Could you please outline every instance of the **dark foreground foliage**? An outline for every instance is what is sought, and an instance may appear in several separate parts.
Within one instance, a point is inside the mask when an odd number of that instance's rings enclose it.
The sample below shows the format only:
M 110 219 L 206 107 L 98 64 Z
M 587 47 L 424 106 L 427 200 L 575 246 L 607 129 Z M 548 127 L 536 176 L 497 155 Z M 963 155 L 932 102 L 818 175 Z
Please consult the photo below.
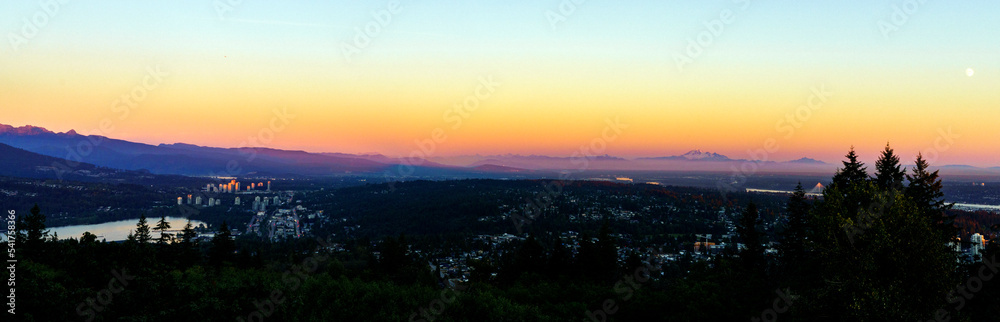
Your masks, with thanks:
M 898 321 L 995 321 L 1000 314 L 1000 280 L 996 265 L 997 243 L 991 243 L 980 258 L 968 263 L 954 251 L 955 228 L 949 206 L 943 203 L 938 175 L 927 171 L 925 162 L 918 156 L 916 169 L 904 174 L 888 146 L 871 178 L 852 151 L 820 199 L 807 197 L 801 187 L 788 201 L 782 215 L 787 223 L 775 230 L 763 227 L 759 208 L 750 202 L 737 220 L 738 239 L 748 245 L 705 260 L 694 260 L 689 256 L 659 265 L 637 254 L 618 254 L 622 245 L 607 222 L 583 239 L 575 255 L 559 239 L 534 233 L 498 259 L 469 262 L 476 270 L 469 282 L 456 285 L 439 278 L 422 257 L 409 250 L 413 243 L 427 241 L 401 235 L 380 238 L 380 242 L 342 241 L 343 249 L 331 247 L 331 240 L 310 238 L 272 243 L 250 237 L 230 238 L 225 223 L 213 240 L 197 242 L 189 230 L 174 240 L 159 237 L 156 227 L 137 227 L 135 235 L 121 243 L 98 242 L 93 234 L 56 242 L 45 234 L 45 217 L 37 207 L 21 219 L 18 246 L 18 318 L 25 321 L 581 321 Z M 779 253 L 766 252 L 766 240 L 774 241 Z

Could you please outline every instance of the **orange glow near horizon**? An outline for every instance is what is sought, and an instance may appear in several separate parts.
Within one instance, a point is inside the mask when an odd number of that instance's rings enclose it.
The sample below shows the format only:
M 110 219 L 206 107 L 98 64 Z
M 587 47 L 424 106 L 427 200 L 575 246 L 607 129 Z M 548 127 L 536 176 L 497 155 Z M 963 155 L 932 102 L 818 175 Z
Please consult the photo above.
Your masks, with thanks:
M 907 162 L 918 152 L 934 150 L 939 164 L 1000 165 L 1000 61 L 994 59 L 997 47 L 970 40 L 968 30 L 978 19 L 943 29 L 952 38 L 918 37 L 921 27 L 888 40 L 865 28 L 831 32 L 839 26 L 799 26 L 831 38 L 759 32 L 769 26 L 748 19 L 680 72 L 672 57 L 683 48 L 692 31 L 634 17 L 656 12 L 643 7 L 606 7 L 610 19 L 636 21 L 652 31 L 621 29 L 581 16 L 577 30 L 553 31 L 533 20 L 511 31 L 466 21 L 470 30 L 443 29 L 410 33 L 420 25 L 401 24 L 395 33 L 386 33 L 350 63 L 342 58 L 340 43 L 354 32 L 320 17 L 303 17 L 302 24 L 221 22 L 174 18 L 184 22 L 140 23 L 125 38 L 100 32 L 110 27 L 83 14 L 70 14 L 21 49 L 2 52 L 0 86 L 2 124 L 41 126 L 60 133 L 69 130 L 152 144 L 181 142 L 216 147 L 261 146 L 315 152 L 376 153 L 403 157 L 420 150 L 439 128 L 443 138 L 434 144 L 431 156 L 512 154 L 572 155 L 602 137 L 609 119 L 628 125 L 619 135 L 586 152 L 630 157 L 679 155 L 695 148 L 744 159 L 771 138 L 780 147 L 767 159 L 781 161 L 806 157 L 837 163 L 853 144 L 866 162 L 871 162 L 888 141 Z M 833 92 L 820 108 L 799 111 L 818 86 Z M 152 85 L 126 114 L 116 101 L 146 84 Z M 475 111 L 452 111 L 478 93 L 482 96 Z M 676 13 L 676 25 L 702 26 L 700 22 Z M 82 41 L 74 37 L 73 26 L 95 34 Z M 938 138 L 950 129 L 957 136 L 942 146 Z M 495 91 L 483 91 L 483 79 L 494 79 Z M 162 70 L 162 80 L 150 83 L 151 70 Z M 194 40 L 174 29 L 200 34 Z M 996 39 L 985 31 L 974 39 Z M 798 113 L 795 127 L 785 117 Z M 977 68 L 974 76 L 965 73 L 970 66 Z M 10 14 L 32 13 L 28 7 Z M 248 8 L 246 14 L 268 14 Z
M 446 139 L 434 145 L 433 155 L 444 156 L 471 154 L 536 154 L 568 156 L 601 137 L 608 120 L 617 119 L 627 127 L 598 153 L 630 157 L 674 155 L 697 149 L 722 153 L 734 158 L 749 158 L 748 151 L 761 148 L 766 140 L 774 138 L 780 149 L 768 158 L 781 161 L 807 156 L 835 163 L 853 144 L 865 159 L 873 159 L 888 140 L 903 157 L 933 148 L 941 132 L 950 129 L 959 137 L 941 154 L 940 162 L 995 166 L 1000 163 L 996 153 L 1000 110 L 988 106 L 1000 100 L 996 91 L 947 88 L 956 92 L 920 91 L 919 86 L 878 93 L 862 84 L 832 88 L 833 97 L 822 107 L 792 118 L 802 124 L 797 129 L 787 120 L 810 96 L 810 88 L 833 82 L 792 87 L 733 90 L 691 83 L 658 92 L 647 88 L 602 89 L 601 81 L 565 80 L 567 85 L 517 84 L 515 76 L 505 75 L 498 90 L 465 117 L 454 111 L 448 119 L 444 114 L 476 91 L 477 77 L 469 77 L 463 86 L 449 84 L 437 92 L 394 91 L 328 80 L 329 92 L 298 86 L 301 82 L 247 81 L 238 86 L 205 84 L 176 72 L 126 115 L 111 110 L 111 102 L 130 88 L 122 83 L 108 87 L 122 89 L 113 94 L 96 95 L 91 88 L 68 87 L 55 95 L 41 95 L 45 76 L 24 77 L 38 80 L 33 87 L 4 94 L 4 105 L 12 107 L 2 123 L 42 126 L 60 132 L 69 130 L 153 144 L 182 142 L 207 146 L 234 147 L 257 145 L 316 152 L 375 153 L 402 156 L 420 148 L 417 142 L 432 140 L 432 132 L 439 128 Z M 292 117 L 275 132 L 268 128 L 282 110 Z M 99 126 L 106 118 L 112 125 L 112 131 L 101 131 Z M 81 77 L 80 83 L 97 83 L 96 76 Z M 9 89 L 12 81 L 6 78 L 0 85 Z

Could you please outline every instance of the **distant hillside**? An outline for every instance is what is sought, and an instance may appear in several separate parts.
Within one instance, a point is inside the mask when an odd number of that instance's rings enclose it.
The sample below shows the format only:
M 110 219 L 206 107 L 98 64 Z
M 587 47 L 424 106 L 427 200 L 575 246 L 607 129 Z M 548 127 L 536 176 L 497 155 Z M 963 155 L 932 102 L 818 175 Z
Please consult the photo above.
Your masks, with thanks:
M 149 173 L 137 171 L 126 171 L 100 167 L 86 163 L 76 163 L 61 159 L 35 153 L 0 143 L 0 176 L 48 179 L 56 179 L 76 181 L 122 181 L 139 179 L 144 177 L 153 178 Z
M 37 177 L 41 173 L 52 173 L 52 165 L 61 160 L 57 158 L 41 155 L 0 143 L 0 164 L 4 165 L 0 167 L 0 175 L 22 177 Z M 81 164 L 81 168 L 93 168 L 93 166 L 88 164 Z

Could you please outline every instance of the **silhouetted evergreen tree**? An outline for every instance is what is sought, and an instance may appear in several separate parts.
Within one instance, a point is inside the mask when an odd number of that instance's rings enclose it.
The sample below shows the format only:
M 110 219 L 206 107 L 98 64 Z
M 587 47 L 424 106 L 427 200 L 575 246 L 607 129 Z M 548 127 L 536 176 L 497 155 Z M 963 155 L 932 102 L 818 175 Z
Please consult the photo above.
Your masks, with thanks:
M 618 279 L 618 261 L 617 242 L 611 235 L 610 223 L 606 219 L 599 231 L 597 242 L 593 243 L 593 254 L 590 258 L 592 261 L 592 276 L 595 280 L 607 282 Z
M 49 231 L 45 229 L 46 216 L 41 213 L 39 205 L 35 204 L 30 210 L 28 215 L 23 218 L 19 219 L 17 238 L 22 246 L 22 251 L 29 253 L 40 250 L 48 235 Z
M 783 233 L 782 240 L 781 249 L 783 261 L 788 263 L 801 261 L 805 254 L 805 245 L 808 234 L 810 204 L 807 200 L 805 191 L 800 182 L 796 187 L 793 193 L 790 197 L 786 205 L 786 210 L 788 218 L 788 223 L 786 228 Z
M 503 264 L 498 275 L 498 281 L 503 285 L 509 286 L 513 284 L 526 273 L 541 273 L 545 271 L 548 260 L 545 249 L 534 237 L 532 234 L 527 239 L 517 247 L 517 249 L 507 255 L 503 260 Z
M 542 266 L 546 261 L 546 256 L 544 247 L 532 236 L 528 237 L 515 254 L 514 264 L 517 269 L 522 272 L 540 272 L 543 267 Z
M 944 195 L 942 191 L 942 183 L 937 170 L 928 172 L 929 164 L 919 152 L 912 173 L 906 176 L 909 181 L 909 185 L 905 188 L 905 194 L 912 199 L 922 214 L 933 224 L 937 227 L 940 233 L 939 237 L 946 241 L 950 240 L 957 235 L 957 230 L 954 226 L 954 216 L 947 215 L 946 211 L 954 205 L 944 203 Z
M 867 172 L 866 168 L 862 162 L 858 161 L 853 145 L 845 156 L 848 160 L 842 161 L 844 167 L 838 169 L 832 179 L 832 183 L 824 191 L 824 195 L 834 192 L 842 193 L 847 200 L 845 211 L 851 217 L 857 216 L 862 207 L 871 203 L 873 196 L 861 192 L 856 187 L 864 184 L 870 181 Z
M 228 227 L 227 223 L 223 222 L 212 239 L 212 246 L 209 257 L 210 261 L 214 264 L 220 264 L 228 261 L 232 261 L 234 252 L 236 251 L 235 243 L 232 238 L 232 234 Z
M 893 189 L 900 189 L 903 187 L 903 183 L 905 172 L 901 167 L 899 157 L 894 154 L 894 150 L 887 143 L 879 158 L 876 162 L 876 171 L 874 181 L 879 188 L 884 190 Z
M 170 224 L 165 220 L 166 216 L 162 215 L 160 219 L 157 223 L 153 230 L 159 231 L 160 235 L 158 239 L 158 243 L 165 244 L 169 242 L 173 239 L 170 235 L 165 232 L 171 228 Z
M 858 184 L 867 181 L 869 177 L 866 171 L 866 168 L 862 162 L 858 161 L 858 157 L 852 145 L 849 151 L 845 156 L 848 160 L 842 161 L 843 165 L 843 168 L 838 168 L 832 180 L 832 184 L 842 188 L 846 188 L 851 185 Z
M 412 264 L 412 259 L 408 254 L 408 245 L 404 234 L 400 234 L 398 238 L 386 237 L 378 248 L 380 255 L 378 262 L 378 266 L 382 273 L 390 275 L 398 273 L 406 266 Z
M 553 247 L 552 253 L 548 260 L 548 270 L 549 276 L 567 275 L 571 275 L 575 272 L 572 272 L 573 257 L 570 251 L 561 241 L 557 239 Z
M 737 233 L 746 247 L 740 251 L 741 261 L 749 268 L 755 271 L 762 267 L 763 263 L 763 255 L 764 249 L 762 245 L 762 239 L 761 234 L 757 227 L 760 223 L 760 218 L 756 203 L 750 202 L 740 217 L 737 227 Z
M 142 244 L 148 244 L 152 238 L 150 232 L 150 228 L 148 224 L 146 219 L 145 214 L 141 214 L 139 221 L 136 225 L 137 227 L 133 237 L 137 243 Z
M 197 233 L 194 230 L 189 219 L 181 233 L 181 243 L 186 246 L 187 246 L 193 243 L 195 237 L 197 237 Z

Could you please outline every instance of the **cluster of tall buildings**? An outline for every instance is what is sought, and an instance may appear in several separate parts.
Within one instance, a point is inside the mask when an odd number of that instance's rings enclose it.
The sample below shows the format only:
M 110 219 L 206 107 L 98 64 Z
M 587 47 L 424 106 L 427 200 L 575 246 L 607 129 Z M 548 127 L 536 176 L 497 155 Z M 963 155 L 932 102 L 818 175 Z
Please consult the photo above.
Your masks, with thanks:
M 186 197 L 186 204 L 189 205 L 196 205 L 213 206 L 217 206 L 221 205 L 221 199 L 212 198 L 208 198 L 207 203 L 203 204 L 202 201 L 203 201 L 202 196 L 194 196 L 190 194 Z M 185 203 L 184 201 L 185 199 L 184 197 L 177 197 L 177 205 L 184 205 Z
M 252 182 L 244 186 L 242 184 L 234 179 L 228 183 L 215 185 L 210 183 L 206 185 L 206 192 L 221 193 L 233 193 L 245 190 L 246 191 L 250 191 L 259 190 L 266 187 L 266 191 L 271 192 L 271 182 L 267 180 L 266 184 L 263 182 Z
M 260 196 L 256 196 L 254 201 L 252 205 L 252 210 L 257 211 L 266 211 L 266 208 L 270 205 L 279 206 L 279 199 L 277 195 L 272 198 L 266 198 L 268 197 L 261 198 Z
M 183 196 L 177 198 L 177 205 L 190 205 L 205 206 L 209 207 L 214 206 L 220 206 L 222 203 L 222 197 L 213 193 L 230 193 L 251 194 L 262 193 L 271 191 L 271 182 L 252 182 L 244 186 L 243 183 L 233 180 L 224 184 L 206 184 L 204 192 L 212 195 L 214 197 L 209 197 L 205 194 L 201 195 L 194 195 L 190 194 L 185 197 Z M 279 197 L 275 196 L 271 198 L 257 196 L 253 202 L 252 207 L 254 211 L 265 211 L 266 207 L 279 204 Z M 233 205 L 239 206 L 243 204 L 241 197 L 236 196 L 233 201 Z M 240 189 L 244 189 L 242 193 Z

